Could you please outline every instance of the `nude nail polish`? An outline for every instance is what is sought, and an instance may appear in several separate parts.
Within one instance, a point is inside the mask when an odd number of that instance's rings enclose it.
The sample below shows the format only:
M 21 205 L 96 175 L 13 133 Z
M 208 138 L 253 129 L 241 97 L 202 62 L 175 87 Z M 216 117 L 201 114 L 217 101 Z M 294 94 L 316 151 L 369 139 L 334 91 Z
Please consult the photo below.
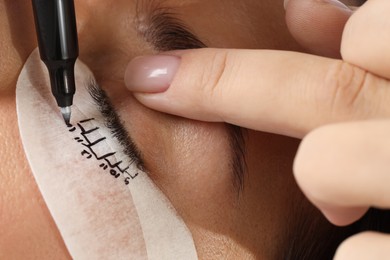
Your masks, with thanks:
M 149 56 L 141 56 L 136 58 L 131 61 L 127 67 L 125 74 L 125 83 L 128 89 L 135 92 L 154 93 L 162 92 L 166 91 L 169 87 L 180 65 L 180 57 L 169 55 L 153 55 Z

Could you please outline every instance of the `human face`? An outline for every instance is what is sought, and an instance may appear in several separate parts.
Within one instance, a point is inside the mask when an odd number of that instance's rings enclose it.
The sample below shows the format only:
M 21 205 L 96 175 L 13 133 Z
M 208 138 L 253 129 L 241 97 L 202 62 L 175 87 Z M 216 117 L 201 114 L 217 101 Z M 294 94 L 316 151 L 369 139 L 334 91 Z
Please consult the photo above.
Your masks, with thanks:
M 127 62 L 136 56 L 174 48 L 187 48 L 193 46 L 187 42 L 169 46 L 160 46 L 142 32 L 151 25 L 143 20 L 158 6 L 166 8 L 206 45 L 211 47 L 248 48 L 297 49 L 284 26 L 282 2 L 248 0 L 242 1 L 224 0 L 185 0 L 153 1 L 146 3 L 127 0 L 105 1 L 76 1 L 80 48 L 80 57 L 93 71 L 99 84 L 106 92 L 142 154 L 149 175 L 165 194 L 182 217 L 193 235 L 199 257 L 203 259 L 270 258 L 279 258 L 290 235 L 286 230 L 293 230 L 296 208 L 308 208 L 292 179 L 290 168 L 298 141 L 278 136 L 250 131 L 242 131 L 246 141 L 245 152 L 246 165 L 242 190 L 238 190 L 232 168 L 232 159 L 239 151 L 240 135 L 234 140 L 232 128 L 223 124 L 213 124 L 191 121 L 151 111 L 139 104 L 123 87 L 123 75 Z M 0 255 L 9 258 L 22 258 L 26 253 L 33 258 L 42 258 L 51 256 L 69 258 L 69 254 L 33 180 L 20 143 L 16 118 L 14 90 L 17 76 L 28 55 L 36 45 L 30 3 L 23 1 L 11 1 L 1 0 L 0 5 L 0 25 L 3 36 L 0 47 L 0 94 L 1 133 L 0 138 L 2 150 L 0 154 L 3 163 L 0 167 L 2 181 L 0 187 L 2 196 L 1 207 L 2 216 L 0 224 Z M 160 30 L 154 37 L 164 38 Z

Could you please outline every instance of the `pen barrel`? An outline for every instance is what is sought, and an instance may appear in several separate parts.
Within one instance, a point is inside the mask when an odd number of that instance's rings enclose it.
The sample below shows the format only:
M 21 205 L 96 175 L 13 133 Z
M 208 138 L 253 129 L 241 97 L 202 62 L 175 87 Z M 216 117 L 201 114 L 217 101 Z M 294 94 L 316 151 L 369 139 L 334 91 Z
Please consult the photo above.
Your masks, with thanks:
M 74 4 L 73 0 L 32 0 L 35 23 L 37 33 L 37 37 L 41 58 L 44 62 L 49 61 L 68 60 L 77 59 L 79 53 L 78 44 L 76 20 Z
M 52 93 L 54 96 L 59 107 L 67 107 L 73 105 L 73 96 L 75 93 L 76 88 L 75 87 L 75 81 L 74 68 L 75 60 L 70 59 L 68 60 L 64 60 L 60 62 L 55 62 L 51 61 L 46 63 L 49 73 Z M 50 65 L 47 64 L 50 63 Z
M 48 69 L 50 77 L 52 92 L 57 102 L 58 106 L 63 107 L 71 106 L 73 102 L 73 96 L 75 92 L 75 87 L 74 66 L 79 53 L 76 20 L 74 4 L 73 0 L 32 0 L 33 10 L 37 35 L 38 44 L 41 58 L 46 65 Z

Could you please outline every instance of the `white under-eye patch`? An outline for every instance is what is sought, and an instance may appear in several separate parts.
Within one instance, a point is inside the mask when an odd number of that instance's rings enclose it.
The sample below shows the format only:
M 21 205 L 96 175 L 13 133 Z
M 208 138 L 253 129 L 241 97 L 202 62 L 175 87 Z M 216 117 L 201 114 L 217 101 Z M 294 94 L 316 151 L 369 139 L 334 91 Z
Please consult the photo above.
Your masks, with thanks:
M 27 61 L 18 79 L 16 93 L 17 110 L 19 127 L 25 152 L 38 186 L 71 255 L 74 259 L 198 259 L 192 237 L 184 223 L 178 216 L 167 199 L 148 177 L 145 173 L 139 170 L 132 159 L 123 153 L 121 146 L 104 123 L 104 119 L 86 88 L 93 78 L 91 71 L 82 62 L 77 62 L 75 67 L 77 91 L 72 109 L 72 126 L 66 126 L 51 94 L 48 76 L 44 64 L 40 61 L 37 49 Z

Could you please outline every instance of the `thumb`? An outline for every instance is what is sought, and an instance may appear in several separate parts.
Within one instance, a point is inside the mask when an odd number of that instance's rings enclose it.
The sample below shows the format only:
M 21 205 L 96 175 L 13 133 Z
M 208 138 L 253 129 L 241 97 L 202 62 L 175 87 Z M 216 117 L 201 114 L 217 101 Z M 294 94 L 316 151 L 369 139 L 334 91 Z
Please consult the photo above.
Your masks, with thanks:
M 336 58 L 340 58 L 340 48 L 342 35 L 345 24 L 353 12 L 352 10 L 341 2 L 337 0 L 285 0 L 286 16 L 286 23 L 291 33 L 300 45 L 305 48 L 308 52 L 319 55 Z

